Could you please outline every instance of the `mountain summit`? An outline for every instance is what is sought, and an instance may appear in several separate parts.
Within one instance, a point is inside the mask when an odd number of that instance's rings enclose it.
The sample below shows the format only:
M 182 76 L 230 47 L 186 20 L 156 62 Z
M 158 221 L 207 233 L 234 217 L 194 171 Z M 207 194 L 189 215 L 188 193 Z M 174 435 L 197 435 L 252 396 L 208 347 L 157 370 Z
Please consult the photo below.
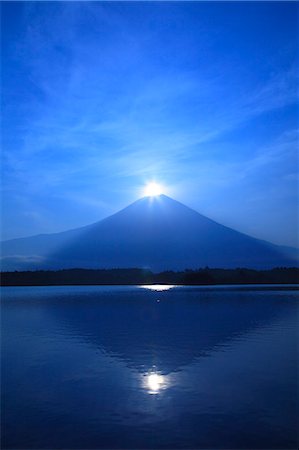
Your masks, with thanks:
M 145 197 L 140 199 L 113 215 L 89 226 L 60 233 L 11 240 L 2 243 L 2 270 L 18 270 L 34 268 L 58 269 L 63 268 L 117 268 L 142 267 L 154 270 L 180 270 L 204 267 L 204 266 L 230 268 L 242 267 L 253 268 L 270 268 L 276 266 L 295 266 L 297 261 L 286 254 L 286 249 L 249 236 L 222 225 L 204 216 L 184 205 L 164 195 L 154 197 Z

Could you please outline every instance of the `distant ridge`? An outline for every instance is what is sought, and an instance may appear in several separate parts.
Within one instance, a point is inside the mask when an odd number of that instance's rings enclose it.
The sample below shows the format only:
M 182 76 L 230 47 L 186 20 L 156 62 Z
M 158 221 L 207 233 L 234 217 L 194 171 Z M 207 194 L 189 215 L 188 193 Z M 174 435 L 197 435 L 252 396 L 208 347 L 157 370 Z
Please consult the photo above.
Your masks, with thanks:
M 58 269 L 67 268 L 107 269 L 114 268 L 130 268 L 139 267 L 157 271 L 193 269 L 206 266 L 228 268 L 244 267 L 258 269 L 265 269 L 281 266 L 290 267 L 298 265 L 298 252 L 294 249 L 289 249 L 256 239 L 215 222 L 179 202 L 164 195 L 156 197 L 143 197 L 115 214 L 88 226 L 60 233 L 36 236 L 2 242 L 2 270 Z

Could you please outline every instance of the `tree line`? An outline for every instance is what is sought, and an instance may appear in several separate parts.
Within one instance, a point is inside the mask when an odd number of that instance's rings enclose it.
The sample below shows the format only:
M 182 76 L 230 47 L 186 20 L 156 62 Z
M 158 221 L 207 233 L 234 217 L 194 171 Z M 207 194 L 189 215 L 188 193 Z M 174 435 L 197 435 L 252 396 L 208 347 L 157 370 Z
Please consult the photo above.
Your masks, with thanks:
M 167 271 L 156 273 L 149 270 L 136 268 L 134 269 L 100 269 L 96 270 L 88 269 L 39 270 L 33 271 L 25 271 L 1 272 L 1 286 L 37 286 L 60 285 L 130 285 L 155 284 L 198 285 L 241 284 L 295 284 L 299 283 L 299 268 L 294 267 L 290 268 L 280 267 L 267 270 L 258 270 L 242 268 L 231 269 L 211 268 L 207 267 L 196 270 L 174 271 Z

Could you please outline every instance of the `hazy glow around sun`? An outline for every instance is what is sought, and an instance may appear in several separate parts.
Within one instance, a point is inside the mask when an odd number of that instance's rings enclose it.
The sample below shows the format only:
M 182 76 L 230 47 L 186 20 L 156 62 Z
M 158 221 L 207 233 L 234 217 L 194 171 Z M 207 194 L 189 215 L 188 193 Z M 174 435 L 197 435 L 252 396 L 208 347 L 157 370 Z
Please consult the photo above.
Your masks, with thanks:
M 155 182 L 151 182 L 145 186 L 144 193 L 145 196 L 158 196 L 162 194 L 163 192 L 163 187 L 159 184 Z

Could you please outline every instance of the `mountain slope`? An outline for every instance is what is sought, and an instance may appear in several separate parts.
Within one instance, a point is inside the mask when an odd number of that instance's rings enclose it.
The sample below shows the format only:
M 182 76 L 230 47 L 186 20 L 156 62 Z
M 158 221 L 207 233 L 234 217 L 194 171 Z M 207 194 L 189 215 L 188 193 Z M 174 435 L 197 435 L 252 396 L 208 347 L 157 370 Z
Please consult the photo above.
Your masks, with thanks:
M 162 195 L 158 197 L 144 197 L 115 214 L 101 221 L 83 228 L 61 233 L 7 241 L 3 243 L 3 268 L 7 269 L 28 267 L 59 268 L 83 267 L 90 268 L 143 267 L 158 270 L 196 268 L 204 266 L 219 267 L 244 267 L 265 268 L 284 265 L 289 266 L 297 264 L 294 260 L 284 255 L 280 247 L 248 236 L 221 225 L 178 202 L 166 196 Z

